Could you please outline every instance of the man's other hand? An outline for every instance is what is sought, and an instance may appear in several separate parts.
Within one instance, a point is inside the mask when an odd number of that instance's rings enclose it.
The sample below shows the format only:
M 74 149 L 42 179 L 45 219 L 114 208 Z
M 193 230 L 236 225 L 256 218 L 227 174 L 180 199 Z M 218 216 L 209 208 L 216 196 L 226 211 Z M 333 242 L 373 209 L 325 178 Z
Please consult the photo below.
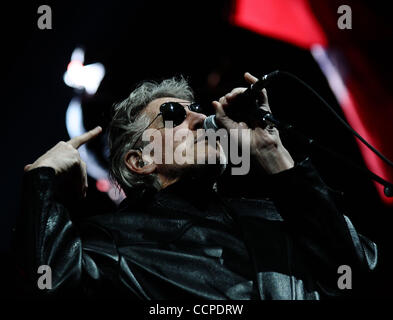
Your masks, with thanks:
M 273 127 L 268 127 L 264 129 L 260 127 L 257 127 L 251 131 L 250 140 L 245 139 L 241 139 L 239 134 L 230 134 L 231 138 L 236 139 L 241 144 L 246 143 L 250 149 L 251 155 L 255 156 L 258 161 L 267 173 L 272 174 L 280 172 L 291 168 L 294 166 L 294 162 L 290 154 L 284 147 L 279 136 L 279 133 L 277 129 Z M 236 96 L 244 92 L 248 88 L 235 88 L 229 93 L 219 99 L 219 101 L 213 101 L 213 106 L 216 112 L 216 119 L 222 126 L 228 130 L 235 129 L 249 129 L 248 125 L 243 122 L 236 122 L 228 117 L 224 110 L 229 106 Z M 267 90 L 262 88 L 261 96 L 262 105 L 259 107 L 270 112 L 271 112 L 268 101 Z M 249 73 L 245 73 L 244 78 L 249 84 L 253 84 L 259 80 Z

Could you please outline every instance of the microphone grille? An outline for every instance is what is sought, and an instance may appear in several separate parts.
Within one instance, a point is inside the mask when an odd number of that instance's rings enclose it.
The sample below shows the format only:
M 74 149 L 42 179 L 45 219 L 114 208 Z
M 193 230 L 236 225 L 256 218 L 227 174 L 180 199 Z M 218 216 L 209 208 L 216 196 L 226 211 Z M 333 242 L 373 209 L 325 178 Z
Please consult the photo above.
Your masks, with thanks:
M 215 115 L 210 115 L 204 120 L 203 127 L 205 130 L 209 129 L 218 130 L 218 127 L 215 121 Z

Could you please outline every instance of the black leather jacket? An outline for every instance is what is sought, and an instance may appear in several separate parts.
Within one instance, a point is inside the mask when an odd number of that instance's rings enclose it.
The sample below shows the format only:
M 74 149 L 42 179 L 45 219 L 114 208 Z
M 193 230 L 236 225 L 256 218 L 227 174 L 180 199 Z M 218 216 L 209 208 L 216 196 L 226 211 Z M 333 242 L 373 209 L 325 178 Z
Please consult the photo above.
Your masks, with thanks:
M 202 189 L 196 196 L 191 187 L 179 182 L 137 202 L 124 201 L 116 213 L 90 217 L 78 223 L 72 221 L 66 208 L 53 198 L 55 171 L 50 168 L 39 168 L 26 173 L 24 179 L 23 211 L 17 233 L 19 262 L 36 293 L 96 297 L 124 297 L 146 299 L 318 299 L 326 295 L 341 295 L 342 291 L 337 288 L 338 268 L 341 264 L 352 267 L 354 284 L 377 265 L 377 249 L 374 243 L 357 233 L 349 219 L 338 211 L 327 188 L 307 159 L 289 170 L 271 176 L 272 200 L 233 199 L 221 198 L 214 192 Z M 49 265 L 52 270 L 52 290 L 37 290 L 38 265 Z

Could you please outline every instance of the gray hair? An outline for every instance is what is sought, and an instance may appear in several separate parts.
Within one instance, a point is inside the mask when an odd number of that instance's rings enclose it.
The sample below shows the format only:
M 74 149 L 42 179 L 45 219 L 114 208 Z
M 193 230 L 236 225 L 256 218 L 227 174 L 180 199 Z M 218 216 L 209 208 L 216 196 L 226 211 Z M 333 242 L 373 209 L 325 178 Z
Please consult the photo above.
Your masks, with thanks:
M 128 169 L 125 163 L 125 155 L 130 150 L 135 149 L 134 145 L 151 120 L 143 111 L 150 102 L 156 99 L 166 97 L 172 97 L 192 101 L 194 100 L 194 94 L 187 81 L 183 76 L 166 79 L 160 82 L 149 81 L 145 81 L 139 84 L 133 92 L 123 101 L 114 105 L 112 111 L 113 116 L 108 129 L 110 170 L 109 168 L 111 178 L 122 188 L 127 195 L 138 188 L 138 192 L 143 192 L 149 188 L 153 188 L 159 190 L 161 187 L 156 174 L 144 175 L 135 173 Z

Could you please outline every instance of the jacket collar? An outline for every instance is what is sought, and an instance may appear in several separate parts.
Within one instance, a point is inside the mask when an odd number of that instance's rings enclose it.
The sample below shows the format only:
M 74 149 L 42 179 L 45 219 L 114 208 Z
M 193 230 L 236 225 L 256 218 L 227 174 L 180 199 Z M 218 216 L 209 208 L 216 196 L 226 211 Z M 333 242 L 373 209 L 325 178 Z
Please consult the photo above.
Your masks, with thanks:
M 121 211 L 129 211 L 128 208 L 147 210 L 159 210 L 165 208 L 169 208 L 178 212 L 181 212 L 202 217 L 206 217 L 210 214 L 208 208 L 211 203 L 213 198 L 218 197 L 213 189 L 213 182 L 200 179 L 184 178 L 163 189 L 158 191 L 154 190 L 148 190 L 141 196 L 137 189 L 134 194 L 129 196 L 120 204 L 119 209 Z
M 181 179 L 175 183 L 161 190 L 154 195 L 152 204 L 157 204 L 160 206 L 168 207 L 177 211 L 185 212 L 188 214 L 204 217 L 212 214 L 211 210 L 209 210 L 213 201 L 211 201 L 217 197 L 213 189 L 213 183 L 194 179 Z

